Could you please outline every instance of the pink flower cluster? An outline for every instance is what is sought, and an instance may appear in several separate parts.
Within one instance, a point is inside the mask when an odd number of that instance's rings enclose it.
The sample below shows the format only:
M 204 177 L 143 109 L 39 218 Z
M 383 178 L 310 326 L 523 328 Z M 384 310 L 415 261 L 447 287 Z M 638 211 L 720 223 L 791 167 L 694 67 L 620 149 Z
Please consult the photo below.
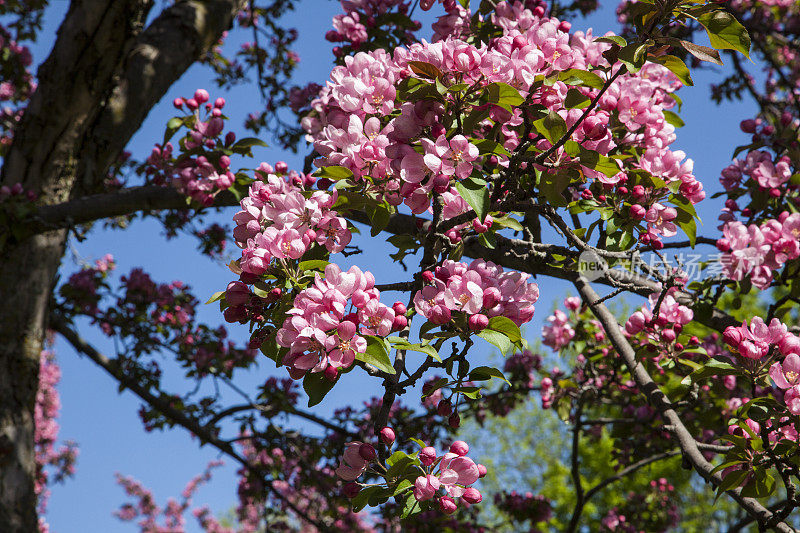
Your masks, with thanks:
M 339 466 L 335 471 L 337 476 L 345 481 L 354 481 L 365 472 L 369 464 L 375 460 L 377 456 L 375 449 L 369 444 L 357 441 L 353 441 L 346 444 L 343 456 Z
M 658 308 L 659 312 L 657 319 L 654 313 L 660 297 L 660 292 L 649 296 L 649 306 L 643 306 L 640 310 L 633 313 L 624 326 L 626 336 L 632 336 L 645 331 L 651 342 L 658 346 L 665 346 L 672 345 L 676 340 L 683 327 L 693 320 L 693 311 L 688 307 L 678 303 L 672 294 L 678 288 L 672 287 L 662 301 Z
M 769 374 L 776 386 L 780 389 L 784 391 L 783 398 L 788 410 L 795 415 L 800 414 L 800 354 L 793 352 L 789 352 L 782 362 L 776 362 L 770 367 Z
M 777 196 L 782 195 L 781 187 L 788 182 L 792 173 L 790 160 L 787 155 L 777 159 L 770 153 L 766 151 L 750 151 L 745 158 L 736 160 L 722 171 L 721 182 L 726 191 L 730 191 L 738 187 L 749 178 L 753 179 L 761 189 L 770 191 L 770 195 Z
M 754 317 L 748 326 L 746 321 L 740 326 L 736 327 L 732 326 L 727 327 L 723 334 L 724 341 L 737 352 L 743 358 L 757 361 L 767 357 L 772 351 L 776 346 L 780 353 L 785 356 L 791 353 L 800 354 L 800 338 L 789 332 L 787 326 L 775 318 L 767 325 L 761 317 Z
M 800 214 L 784 212 L 776 219 L 771 219 L 758 226 L 754 224 L 747 226 L 740 222 L 736 221 L 726 223 L 723 228 L 723 237 L 717 241 L 717 248 L 723 252 L 722 262 L 725 275 L 732 280 L 739 281 L 749 276 L 754 286 L 762 290 L 769 287 L 773 279 L 773 272 L 780 269 L 786 262 L 800 257 Z
M 48 531 L 48 526 L 43 517 L 45 513 L 50 493 L 48 485 L 54 481 L 58 482 L 73 474 L 78 451 L 74 443 L 69 442 L 56 448 L 60 428 L 57 420 L 61 406 L 59 393 L 56 387 L 61 377 L 61 371 L 52 352 L 43 350 L 40 357 L 39 384 L 34 409 L 34 448 L 36 468 L 34 483 L 35 493 L 38 499 L 37 511 L 40 516 L 39 530 L 43 533 Z
M 489 261 L 475 259 L 469 264 L 447 260 L 433 272 L 427 270 L 424 277 L 428 284 L 415 294 L 413 299 L 416 312 L 435 324 L 442 325 L 450 322 L 454 313 L 465 314 L 470 328 L 476 331 L 484 329 L 488 324 L 488 319 L 497 316 L 505 316 L 519 326 L 531 320 L 535 311 L 534 303 L 538 300 L 539 294 L 538 285 L 528 281 L 530 274 L 515 272 L 504 272 L 503 268 Z
M 488 107 L 489 116 L 468 135 L 448 134 L 443 124 L 450 122 L 454 113 L 468 114 L 470 109 L 454 109 L 452 99 L 407 101 L 397 100 L 398 88 L 411 77 L 426 78 L 417 71 L 419 61 L 433 66 L 445 85 L 456 84 L 484 87 L 497 82 L 511 85 L 533 104 L 541 105 L 563 117 L 568 127 L 578 121 L 584 111 L 564 107 L 568 86 L 559 80 L 551 87 L 532 87 L 537 77 L 572 68 L 583 70 L 610 66 L 602 54 L 610 45 L 595 42 L 592 32 L 569 34 L 569 24 L 543 17 L 544 9 L 527 10 L 521 2 L 499 2 L 491 20 L 504 31 L 487 46 L 476 47 L 453 36 L 468 30 L 468 20 L 459 25 L 466 12 L 457 2 L 443 2 L 448 12 L 436 33 L 445 39 L 431 43 L 423 42 L 396 49 L 390 54 L 381 50 L 344 57 L 344 65 L 335 68 L 302 124 L 320 157 L 315 163 L 318 167 L 341 165 L 352 171 L 357 181 L 367 181 L 369 189 L 395 206 L 403 202 L 416 214 L 430 208 L 432 193 L 451 193 L 444 203 L 463 201 L 451 186 L 452 179 L 462 179 L 486 163 L 508 166 L 507 155 L 481 154 L 474 142 L 492 132 L 497 132 L 496 141 L 509 151 L 520 145 L 523 120 L 520 108 Z M 674 127 L 667 123 L 662 112 L 676 105 L 670 94 L 681 86 L 676 77 L 662 66 L 649 62 L 637 75 L 624 75 L 612 84 L 581 127 L 574 132 L 573 140 L 604 155 L 616 148 L 637 148 L 643 156 L 629 162 L 633 167 L 646 170 L 669 184 L 679 180 L 681 193 L 694 204 L 704 198 L 703 186 L 692 174 L 692 161 L 684 159 L 685 153 L 667 148 L 675 140 Z M 673 231 L 673 212 L 657 206 L 651 209 L 647 218 L 654 242 Z M 628 180 L 624 171 L 612 177 L 584 166 L 584 173 L 611 188 Z M 644 191 L 637 200 L 649 207 L 666 195 L 666 189 Z M 551 165 L 567 164 L 572 158 L 561 148 L 552 157 Z M 591 98 L 597 90 L 578 86 L 578 90 Z M 449 210 L 450 216 L 463 212 L 461 203 Z M 544 151 L 551 145 L 543 138 L 536 147 Z M 614 136 L 619 124 L 626 133 Z
M 329 379 L 335 379 L 339 370 L 350 367 L 358 355 L 366 352 L 367 342 L 363 335 L 375 335 L 384 337 L 394 330 L 404 328 L 407 320 L 402 314 L 396 315 L 394 308 L 388 307 L 380 302 L 380 293 L 375 287 L 374 276 L 369 272 L 362 272 L 356 265 L 344 272 L 335 264 L 326 265 L 324 278 L 317 274 L 314 283 L 295 297 L 294 304 L 277 335 L 277 344 L 290 350 L 281 363 L 288 367 L 291 378 L 299 379 L 309 372 L 324 372 Z
M 396 8 L 396 12 L 402 15 L 407 14 L 411 3 L 407 0 L 343 0 L 341 3 L 345 13 L 333 17 L 333 30 L 328 31 L 325 36 L 326 40 L 333 42 L 349 42 L 355 50 L 369 39 L 369 29 L 376 27 L 377 18 L 386 15 Z M 413 38 L 413 34 L 406 30 L 405 40 L 410 42 Z M 334 49 L 334 53 L 338 55 L 339 49 Z
M 486 474 L 486 467 L 476 464 L 473 460 L 466 456 L 469 451 L 468 445 L 462 441 L 456 441 L 451 444 L 449 452 L 439 456 L 434 448 L 429 446 L 421 449 L 418 457 L 426 473 L 415 480 L 413 491 L 414 496 L 417 501 L 425 501 L 437 498 L 438 507 L 443 513 L 450 514 L 456 511 L 458 504 L 455 499 L 458 498 L 460 503 L 467 507 L 482 501 L 482 494 L 470 486 Z
M 569 323 L 570 318 L 567 314 L 560 310 L 556 310 L 553 315 L 547 318 L 546 323 L 542 328 L 543 344 L 557 351 L 568 345 L 575 335 L 575 331 Z M 571 311 L 577 311 L 580 307 L 580 299 L 576 297 L 567 297 L 564 302 L 565 307 Z
M 240 203 L 241 210 L 234 215 L 233 219 L 236 224 L 233 235 L 237 245 L 243 249 L 240 264 L 242 271 L 253 276 L 261 276 L 267 271 L 272 260 L 300 259 L 313 244 L 323 245 L 331 254 L 342 251 L 352 237 L 346 221 L 332 208 L 338 194 L 321 191 L 305 194 L 302 186 L 313 184 L 314 178 L 287 171 L 286 164 L 279 161 L 275 168 L 263 162 L 256 171 L 257 180 L 250 186 L 249 193 Z
M 226 100 L 218 97 L 213 103 L 209 102 L 209 93 L 203 89 L 198 89 L 192 98 L 176 98 L 173 105 L 181 111 L 185 106 L 190 115 L 181 123 L 190 126 L 190 130 L 179 145 L 181 154 L 173 155 L 174 147 L 171 142 L 155 146 L 146 162 L 145 172 L 155 184 L 170 183 L 182 193 L 203 205 L 211 205 L 216 194 L 231 187 L 235 180 L 235 175 L 229 169 L 231 161 L 229 156 L 219 150 L 231 146 L 235 140 L 235 133 L 229 132 L 222 141 L 221 137 L 224 127 L 224 119 L 222 112 Z M 204 120 L 201 116 L 200 110 L 204 107 L 207 115 Z

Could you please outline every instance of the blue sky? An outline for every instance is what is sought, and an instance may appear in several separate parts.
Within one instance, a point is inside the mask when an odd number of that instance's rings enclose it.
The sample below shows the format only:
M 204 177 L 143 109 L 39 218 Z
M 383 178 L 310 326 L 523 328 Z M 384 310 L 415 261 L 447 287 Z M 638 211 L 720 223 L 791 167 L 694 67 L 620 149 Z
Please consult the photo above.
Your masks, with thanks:
M 202 449 L 182 430 L 145 434 L 136 412 L 140 403 L 129 391 L 118 395 L 116 383 L 86 358 L 82 358 L 62 341 L 55 347 L 62 370 L 62 438 L 76 440 L 81 449 L 75 478 L 53 488 L 47 519 L 56 533 L 136 531 L 134 526 L 122 524 L 110 514 L 124 501 L 123 491 L 114 483 L 114 472 L 133 476 L 155 491 L 157 501 L 163 505 L 169 496 L 179 495 L 187 481 L 218 456 L 211 448 Z M 75 243 L 74 250 L 79 258 L 91 261 L 111 252 L 118 262 L 118 273 L 127 273 L 132 267 L 141 266 L 159 283 L 179 279 L 189 282 L 201 300 L 225 286 L 232 276 L 223 265 L 198 256 L 193 239 L 164 240 L 157 223 L 137 222 L 127 231 L 94 231 L 86 242 Z M 684 104 L 681 115 L 687 125 L 679 131 L 675 147 L 684 150 L 695 162 L 695 173 L 710 193 L 719 190 L 718 173 L 729 162 L 733 147 L 748 140 L 738 127 L 739 120 L 753 116 L 756 108 L 750 101 L 721 107 L 710 102 L 708 84 L 719 76 L 719 70 L 692 73 L 697 86 L 680 91 Z M 165 121 L 174 114 L 171 102 L 175 97 L 191 95 L 197 87 L 207 88 L 213 97 L 226 96 L 230 128 L 243 133 L 239 126 L 246 114 L 259 108 L 260 99 L 252 86 L 243 86 L 224 94 L 212 89 L 208 70 L 195 66 L 180 79 L 154 109 L 128 148 L 139 158 L 146 156 L 162 135 Z M 326 0 L 305 0 L 295 12 L 285 15 L 286 25 L 298 28 L 300 35 L 296 48 L 301 60 L 297 78 L 299 84 L 310 81 L 325 82 L 331 66 L 330 44 L 322 38 L 333 16 L 341 11 L 337 2 Z M 194 504 L 206 504 L 221 513 L 235 505 L 235 466 L 228 460 L 226 467 L 216 470 L 212 482 L 199 491 Z M 387 246 L 370 244 L 361 256 L 338 261 L 347 265 L 357 262 L 374 271 L 381 283 L 404 280 L 409 276 L 390 263 Z M 325 414 L 346 403 L 359 404 L 378 391 L 376 383 L 352 373 L 347 376 L 354 386 L 336 388 L 319 408 Z M 529 340 L 535 340 L 554 303 L 562 301 L 569 288 L 564 282 L 541 279 L 541 297 L 534 319 L 527 329 Z M 64 0 L 51 2 L 40 42 L 33 47 L 35 61 L 42 61 L 49 52 L 58 25 L 68 4 Z M 574 29 L 594 28 L 596 35 L 618 28 L 614 14 L 616 4 L 609 3 L 589 19 L 573 22 Z M 697 233 L 714 236 L 721 201 L 706 199 L 698 210 L 705 224 Z M 269 148 L 257 150 L 256 159 L 272 163 L 283 158 L 294 168 L 302 167 L 302 158 Z M 250 375 L 240 376 L 242 386 L 255 385 L 276 372 L 273 363 L 264 360 Z M 111 356 L 113 346 L 102 336 L 85 327 L 82 334 Z M 214 325 L 222 320 L 215 305 L 201 308 L 201 317 Z M 67 275 L 80 267 L 68 254 L 61 273 Z M 233 337 L 244 341 L 247 333 L 242 329 L 231 328 Z M 235 47 L 247 37 L 233 34 L 228 46 Z M 166 380 L 167 387 L 180 385 L 178 380 Z M 485 349 L 476 358 L 487 358 L 491 350 Z M 228 220 L 233 213 L 231 209 L 221 218 Z M 190 521 L 190 531 L 198 531 Z

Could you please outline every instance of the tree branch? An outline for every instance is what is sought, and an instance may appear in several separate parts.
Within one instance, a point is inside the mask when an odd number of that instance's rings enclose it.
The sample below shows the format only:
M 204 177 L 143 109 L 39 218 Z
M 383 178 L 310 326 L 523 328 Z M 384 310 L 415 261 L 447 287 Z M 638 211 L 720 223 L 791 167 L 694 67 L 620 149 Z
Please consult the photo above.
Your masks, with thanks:
M 669 399 L 653 380 L 643 365 L 636 360 L 635 351 L 623 334 L 615 317 L 604 304 L 596 302 L 600 297 L 581 275 L 574 274 L 574 283 L 584 301 L 590 308 L 595 316 L 601 323 L 610 341 L 625 362 L 634 380 L 651 405 L 657 409 L 668 423 L 673 426 L 672 432 L 684 457 L 704 479 L 718 485 L 723 481 L 719 472 L 711 474 L 714 466 L 705 459 L 696 442 L 673 407 Z M 726 492 L 760 524 L 766 524 L 774 514 L 755 499 L 741 496 L 739 489 Z M 796 530 L 781 521 L 774 526 L 776 530 L 785 533 L 792 533 Z
M 140 398 L 177 424 L 185 428 L 200 439 L 201 444 L 209 444 L 259 476 L 273 495 L 285 504 L 299 517 L 322 531 L 328 531 L 327 525 L 310 517 L 282 494 L 273 487 L 272 481 L 266 477 L 266 473 L 250 464 L 248 460 L 236 451 L 230 443 L 223 440 L 196 420 L 173 408 L 168 401 L 154 394 L 120 370 L 116 362 L 101 353 L 83 339 L 60 318 L 53 316 L 50 321 L 51 327 L 68 341 L 76 351 L 87 356 L 116 380 L 130 390 Z

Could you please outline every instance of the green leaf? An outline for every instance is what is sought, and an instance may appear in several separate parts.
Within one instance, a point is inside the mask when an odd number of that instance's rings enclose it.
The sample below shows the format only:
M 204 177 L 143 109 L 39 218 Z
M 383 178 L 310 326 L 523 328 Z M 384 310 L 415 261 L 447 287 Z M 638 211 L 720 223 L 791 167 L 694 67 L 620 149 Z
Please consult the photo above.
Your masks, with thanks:
M 245 137 L 235 142 L 231 147 L 232 150 L 237 151 L 246 150 L 251 148 L 254 146 L 264 147 L 268 147 L 268 144 L 262 140 L 254 137 Z
M 523 227 L 519 221 L 509 216 L 499 217 L 494 218 L 492 223 L 500 227 L 505 227 L 517 231 L 522 231 Z
M 550 204 L 556 207 L 562 207 L 568 205 L 562 193 L 571 182 L 571 176 L 566 172 L 560 172 L 555 174 L 547 173 L 542 174 L 539 188 Z
M 302 261 L 298 264 L 298 269 L 303 271 L 306 270 L 313 270 L 324 271 L 325 267 L 330 263 L 324 260 L 319 259 L 310 260 Z
M 320 403 L 335 384 L 335 381 L 331 381 L 324 377 L 322 372 L 313 373 L 309 372 L 305 376 L 303 380 L 303 387 L 309 399 L 308 403 L 308 407 L 312 407 Z
M 345 167 L 341 166 L 326 166 L 318 169 L 313 175 L 320 178 L 326 178 L 332 181 L 336 181 L 353 177 L 353 172 Z
M 725 477 L 717 488 L 717 493 L 715 497 L 715 501 L 726 491 L 738 487 L 746 479 L 749 474 L 748 470 L 736 470 L 731 472 Z
M 730 13 L 723 11 L 716 11 L 699 16 L 698 20 L 704 27 L 708 34 L 712 47 L 721 50 L 726 49 L 738 51 L 749 58 L 751 40 L 746 30 Z
M 684 378 L 681 382 L 684 385 L 690 385 L 693 381 L 695 383 L 713 376 L 732 375 L 737 375 L 741 373 L 740 371 L 728 362 L 716 359 L 711 359 L 703 365 L 703 367 L 693 372 Z
M 390 220 L 391 213 L 387 207 L 383 204 L 380 204 L 375 207 L 374 211 L 371 212 L 370 217 L 372 224 L 370 232 L 372 237 L 376 236 L 386 228 Z
M 680 40 L 680 45 L 687 51 L 699 60 L 713 63 L 722 66 L 723 64 L 718 51 L 712 48 L 696 44 L 689 41 Z
M 518 90 L 508 84 L 500 82 L 495 82 L 487 85 L 487 93 L 489 102 L 505 107 L 510 111 L 510 107 L 520 105 L 524 102 L 524 98 L 520 94 Z
M 377 485 L 373 485 L 362 489 L 351 501 L 352 507 L 354 512 L 358 512 L 362 510 L 368 503 L 371 497 L 382 491 L 382 487 Z
M 223 299 L 225 296 L 226 291 L 219 291 L 214 293 L 206 303 L 207 304 L 209 304 Z
M 172 137 L 179 128 L 183 125 L 184 121 L 183 117 L 173 117 L 167 122 L 164 136 L 162 146 L 166 144 Z
M 565 107 L 572 109 L 581 109 L 587 107 L 591 103 L 591 99 L 576 89 L 570 88 L 567 93 L 564 102 Z
M 554 144 L 566 134 L 568 128 L 563 118 L 554 111 L 550 111 L 547 116 L 534 122 L 533 124 L 537 131 L 541 134 L 552 144 Z
M 558 79 L 568 85 L 573 85 L 584 86 L 599 89 L 603 87 L 605 83 L 603 79 L 598 75 L 588 71 L 577 69 L 569 69 L 559 73 Z
M 650 58 L 651 61 L 662 65 L 675 74 L 684 85 L 693 86 L 694 84 L 687 66 L 680 58 L 670 55 L 663 55 L 665 56 L 653 57 Z
M 758 468 L 755 472 L 755 476 L 742 488 L 742 495 L 746 497 L 759 498 L 764 498 L 770 496 L 774 491 L 776 482 L 774 477 L 768 472 L 762 468 Z
M 487 381 L 495 377 L 500 379 L 511 385 L 511 384 L 500 369 L 487 366 L 481 366 L 471 370 L 469 374 L 469 381 Z
M 452 390 L 455 392 L 461 393 L 466 397 L 474 400 L 481 397 L 481 387 L 471 386 L 473 387 L 458 387 Z
M 412 72 L 420 76 L 433 80 L 442 77 L 443 75 L 442 71 L 437 67 L 430 63 L 419 61 L 409 61 L 409 67 Z
M 396 496 L 404 492 L 410 488 L 413 487 L 413 483 L 409 480 L 403 479 L 398 484 L 393 491 L 393 496 Z
M 488 325 L 488 329 L 500 332 L 507 336 L 512 342 L 517 343 L 521 341 L 521 333 L 519 327 L 513 321 L 506 317 L 502 316 L 497 316 L 490 319 Z
M 612 44 L 616 44 L 621 47 L 627 46 L 627 41 L 623 37 L 616 35 L 608 35 L 610 36 L 605 36 L 595 39 L 595 42 L 607 43 Z
M 365 353 L 356 353 L 356 359 L 363 362 L 371 365 L 380 370 L 389 374 L 396 374 L 389 356 L 387 345 L 387 341 L 383 338 L 370 335 L 364 335 L 367 342 L 367 348 Z
M 501 144 L 491 139 L 476 139 L 474 140 L 470 139 L 471 142 L 478 147 L 480 154 L 493 154 L 502 155 L 510 157 L 511 153 Z
M 680 116 L 673 112 L 668 110 L 662 110 L 663 114 L 667 123 L 672 125 L 677 128 L 683 127 L 685 125 L 684 121 L 680 117 Z
M 512 349 L 513 345 L 509 338 L 505 334 L 489 329 L 485 329 L 477 334 L 477 335 L 495 346 L 505 355 Z
M 455 186 L 461 196 L 472 208 L 476 213 L 477 217 L 481 222 L 485 219 L 490 203 L 490 198 L 489 191 L 484 180 L 476 180 L 472 178 L 468 178 L 457 182 Z
M 409 517 L 417 514 L 423 510 L 420 504 L 416 499 L 412 493 L 405 499 L 405 504 L 403 510 L 401 514 L 401 519 L 405 519 Z
M 629 72 L 634 73 L 638 72 L 645 63 L 647 58 L 647 51 L 651 45 L 645 44 L 633 43 L 624 47 L 619 51 L 618 58 L 627 68 Z
M 433 358 L 439 362 L 443 362 L 437 351 L 434 347 L 428 344 L 410 343 L 406 340 L 398 337 L 389 337 L 388 340 L 396 350 L 405 350 L 414 351 L 426 354 Z

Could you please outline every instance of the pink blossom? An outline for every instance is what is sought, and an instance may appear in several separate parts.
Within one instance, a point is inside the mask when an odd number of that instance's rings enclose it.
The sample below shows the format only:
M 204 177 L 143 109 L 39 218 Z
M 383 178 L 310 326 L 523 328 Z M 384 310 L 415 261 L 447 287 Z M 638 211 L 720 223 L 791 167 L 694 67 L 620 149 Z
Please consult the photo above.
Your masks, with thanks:
M 479 154 L 478 148 L 472 144 L 462 135 L 457 135 L 448 141 L 443 134 L 437 139 L 435 144 L 426 139 L 422 139 L 425 150 L 424 163 L 430 171 L 447 176 L 454 176 L 459 179 L 464 179 L 472 173 L 473 168 L 472 161 L 478 158 Z
M 800 384 L 800 356 L 794 353 L 789 353 L 782 362 L 776 362 L 770 367 L 769 374 L 772 379 L 779 388 L 785 390 Z

